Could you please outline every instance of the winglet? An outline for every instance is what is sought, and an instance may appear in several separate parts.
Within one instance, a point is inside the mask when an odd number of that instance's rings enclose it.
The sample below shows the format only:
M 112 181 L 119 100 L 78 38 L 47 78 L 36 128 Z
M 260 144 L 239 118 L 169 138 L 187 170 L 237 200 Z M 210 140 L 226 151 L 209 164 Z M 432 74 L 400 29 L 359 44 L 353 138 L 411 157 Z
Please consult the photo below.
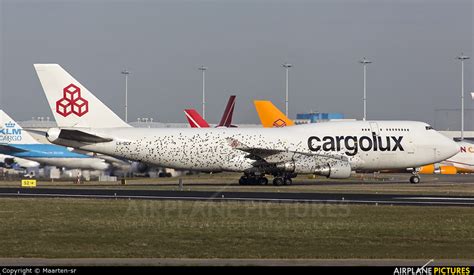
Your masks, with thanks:
M 184 111 L 189 123 L 192 128 L 208 128 L 210 127 L 208 123 L 206 122 L 196 110 L 192 109 L 185 109 Z
M 275 107 L 271 101 L 261 100 L 253 100 L 262 125 L 266 128 L 291 126 L 295 123 L 291 120 L 276 107 Z

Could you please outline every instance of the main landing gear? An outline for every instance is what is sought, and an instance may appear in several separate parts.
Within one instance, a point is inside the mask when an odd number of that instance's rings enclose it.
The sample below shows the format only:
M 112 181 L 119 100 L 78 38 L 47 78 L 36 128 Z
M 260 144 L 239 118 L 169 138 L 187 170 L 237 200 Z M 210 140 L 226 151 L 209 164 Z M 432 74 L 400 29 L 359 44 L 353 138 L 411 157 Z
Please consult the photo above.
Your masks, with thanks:
M 417 170 L 415 168 L 412 173 L 413 173 L 413 176 L 410 177 L 410 182 L 413 184 L 418 184 L 420 182 L 420 178 Z
M 289 177 L 275 177 L 273 180 L 273 185 L 277 186 L 286 185 L 291 185 L 292 183 L 292 179 Z
M 242 185 L 267 185 L 269 182 L 267 177 L 263 174 L 258 175 L 254 174 L 245 173 L 239 180 L 239 184 Z M 288 173 L 286 174 L 282 174 L 274 175 L 273 184 L 273 185 L 277 186 L 288 185 L 292 185 L 292 178 L 296 177 L 296 174 L 292 173 Z
M 263 174 L 258 176 L 254 174 L 244 174 L 239 180 L 239 184 L 242 185 L 266 185 L 268 184 L 268 180 Z
M 296 177 L 297 175 L 294 173 L 286 173 L 282 174 L 274 175 L 273 185 L 277 186 L 286 185 L 292 185 L 292 178 Z

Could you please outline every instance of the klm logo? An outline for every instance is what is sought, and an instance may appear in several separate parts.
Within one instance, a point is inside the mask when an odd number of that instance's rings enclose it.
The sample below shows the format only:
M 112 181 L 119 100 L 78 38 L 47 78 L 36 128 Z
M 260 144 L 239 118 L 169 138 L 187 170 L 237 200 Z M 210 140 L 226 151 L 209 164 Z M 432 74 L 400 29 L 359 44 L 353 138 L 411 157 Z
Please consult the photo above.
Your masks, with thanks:
M 5 127 L 0 129 L 0 142 L 2 142 L 21 141 L 22 137 L 22 129 L 14 127 L 17 125 L 13 122 L 8 122 L 4 125 Z
M 372 137 L 364 136 L 359 137 L 357 136 L 326 136 L 322 138 L 315 136 L 308 137 L 308 148 L 312 151 L 341 151 L 344 147 L 346 156 L 353 156 L 357 154 L 359 150 L 364 151 L 405 151 L 401 143 L 402 143 L 403 136 L 391 136 L 381 137 L 374 134 Z
M 5 135 L 21 135 L 22 130 L 20 129 L 14 129 L 2 128 L 4 129 L 0 129 L 0 134 Z

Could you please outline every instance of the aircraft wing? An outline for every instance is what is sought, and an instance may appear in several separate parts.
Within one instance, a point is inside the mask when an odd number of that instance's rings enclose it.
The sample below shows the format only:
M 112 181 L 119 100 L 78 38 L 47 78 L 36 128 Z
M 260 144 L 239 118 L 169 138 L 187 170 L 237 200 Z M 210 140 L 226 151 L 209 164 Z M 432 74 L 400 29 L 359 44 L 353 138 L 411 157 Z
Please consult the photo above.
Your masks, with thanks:
M 3 154 L 14 154 L 18 153 L 27 152 L 27 150 L 20 148 L 18 148 L 12 145 L 2 144 L 0 144 L 0 153 Z
M 463 141 L 466 142 L 473 144 L 474 144 L 474 138 L 470 137 L 465 137 L 462 139 L 458 137 L 454 137 L 453 140 L 457 142 Z
M 326 154 L 322 154 L 303 152 L 291 150 L 272 149 L 253 147 L 246 145 L 235 139 L 229 137 L 228 141 L 230 146 L 235 149 L 243 151 L 250 154 L 245 157 L 252 159 L 262 161 L 269 163 L 278 163 L 293 160 L 294 158 L 309 157 L 314 157 L 322 159 L 339 160 L 347 161 L 346 157 L 338 155 Z
M 249 153 L 248 158 L 255 159 L 260 159 L 281 153 L 285 152 L 287 151 L 282 150 L 278 150 L 262 148 L 257 148 L 248 146 L 242 143 L 236 139 L 230 138 L 227 139 L 227 140 L 232 148 L 240 150 Z

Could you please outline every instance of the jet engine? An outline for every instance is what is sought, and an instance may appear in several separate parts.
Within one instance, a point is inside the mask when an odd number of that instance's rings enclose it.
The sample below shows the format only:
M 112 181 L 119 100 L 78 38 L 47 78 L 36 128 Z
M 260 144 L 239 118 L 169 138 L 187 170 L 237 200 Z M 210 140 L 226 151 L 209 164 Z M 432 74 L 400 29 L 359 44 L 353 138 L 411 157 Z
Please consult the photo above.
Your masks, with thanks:
M 109 169 L 111 166 L 110 164 L 104 161 L 98 161 L 91 159 L 91 160 L 89 165 L 91 169 L 95 170 L 99 170 L 101 171 Z
M 59 136 L 61 132 L 61 129 L 57 128 L 52 128 L 48 130 L 46 134 L 46 137 L 50 142 L 54 143 L 54 141 L 58 140 Z
M 131 171 L 132 169 L 132 173 L 145 173 L 149 172 L 150 168 L 150 166 L 145 163 L 136 161 L 133 161 L 131 167 L 132 165 Z
M 458 172 L 456 167 L 452 166 L 446 166 L 435 164 L 430 164 L 432 165 L 428 165 L 421 167 L 419 173 L 422 174 L 439 174 L 450 175 L 455 174 Z
M 441 174 L 448 175 L 452 175 L 457 173 L 457 168 L 453 166 L 440 166 L 439 173 Z
M 349 178 L 351 174 L 352 169 L 349 163 L 344 161 L 337 161 L 335 162 L 326 164 L 326 165 L 321 166 L 317 169 L 316 169 L 314 173 L 316 174 L 325 176 L 329 178 L 339 179 L 344 178 Z
M 277 168 L 286 172 L 306 174 L 315 174 L 325 176 L 329 178 L 346 178 L 350 177 L 352 169 L 349 163 L 345 161 L 332 161 L 323 163 L 319 160 L 315 158 L 310 158 L 307 157 L 283 163 L 281 163 L 276 165 Z

